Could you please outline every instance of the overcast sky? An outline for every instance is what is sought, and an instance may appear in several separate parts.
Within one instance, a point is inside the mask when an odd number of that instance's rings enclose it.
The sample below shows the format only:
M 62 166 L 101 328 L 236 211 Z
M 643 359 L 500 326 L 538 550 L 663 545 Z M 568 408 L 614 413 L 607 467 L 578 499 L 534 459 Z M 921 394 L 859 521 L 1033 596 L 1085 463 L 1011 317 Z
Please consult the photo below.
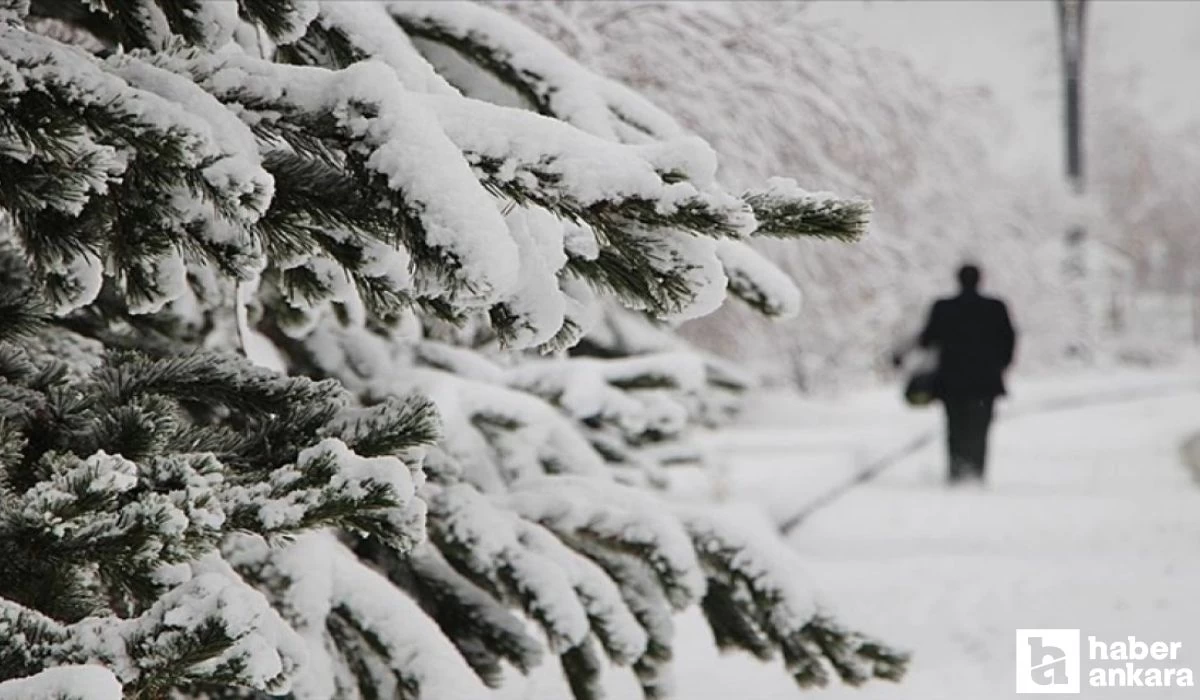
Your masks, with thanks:
M 1020 135 L 1019 146 L 1027 153 L 1049 160 L 1060 156 L 1060 96 L 1056 17 L 1053 0 L 818 0 L 809 11 L 818 16 L 833 19 L 880 45 L 906 53 L 916 64 L 955 83 L 987 85 L 1002 103 L 1010 107 Z M 1097 70 L 1097 66 L 1136 70 L 1140 83 L 1138 99 L 1170 123 L 1200 119 L 1200 3 L 1181 0 L 1090 0 L 1088 18 L 1087 90 L 1126 90 L 1124 86 L 1102 80 L 1108 70 Z

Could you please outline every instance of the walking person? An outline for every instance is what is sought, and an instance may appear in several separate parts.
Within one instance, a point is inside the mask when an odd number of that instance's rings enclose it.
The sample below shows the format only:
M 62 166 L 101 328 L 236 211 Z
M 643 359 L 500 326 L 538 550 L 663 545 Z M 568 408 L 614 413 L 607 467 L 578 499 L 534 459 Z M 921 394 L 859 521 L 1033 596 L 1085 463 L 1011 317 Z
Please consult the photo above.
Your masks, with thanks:
M 959 293 L 952 297 L 937 300 L 932 307 L 926 324 L 916 341 L 919 346 L 937 350 L 937 366 L 933 376 L 933 395 L 943 403 L 946 419 L 949 482 L 956 483 L 966 480 L 983 480 L 985 474 L 988 433 L 992 419 L 995 399 L 1006 393 L 1003 374 L 1013 359 L 1016 335 L 1005 305 L 1001 300 L 982 295 L 979 291 L 981 273 L 977 265 L 965 264 L 957 271 Z

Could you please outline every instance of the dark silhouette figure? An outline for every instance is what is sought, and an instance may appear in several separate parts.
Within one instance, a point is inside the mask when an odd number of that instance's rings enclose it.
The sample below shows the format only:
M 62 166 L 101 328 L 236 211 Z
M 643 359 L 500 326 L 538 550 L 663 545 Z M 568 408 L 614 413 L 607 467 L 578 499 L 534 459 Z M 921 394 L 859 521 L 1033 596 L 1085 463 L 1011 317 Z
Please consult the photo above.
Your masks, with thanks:
M 922 347 L 938 350 L 938 362 L 933 381 L 933 392 L 945 407 L 950 481 L 956 482 L 966 478 L 983 479 L 985 470 L 988 431 L 992 420 L 994 399 L 1006 393 L 1002 372 L 1012 363 L 1016 335 L 1004 303 L 998 299 L 983 296 L 978 290 L 981 274 L 975 265 L 963 265 L 957 273 L 960 289 L 959 295 L 935 301 L 917 343 Z

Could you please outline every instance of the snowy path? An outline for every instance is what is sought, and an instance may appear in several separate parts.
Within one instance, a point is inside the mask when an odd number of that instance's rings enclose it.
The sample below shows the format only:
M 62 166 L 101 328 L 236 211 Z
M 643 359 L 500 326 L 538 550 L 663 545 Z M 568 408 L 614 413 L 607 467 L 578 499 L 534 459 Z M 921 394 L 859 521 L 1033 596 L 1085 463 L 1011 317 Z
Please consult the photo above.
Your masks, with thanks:
M 826 600 L 846 622 L 913 650 L 916 658 L 909 679 L 900 686 L 876 684 L 863 689 L 836 688 L 800 695 L 780 670 L 764 673 L 754 662 L 733 657 L 715 658 L 700 620 L 684 618 L 681 632 L 691 636 L 679 667 L 680 696 L 695 700 L 811 698 L 911 698 L 925 700 L 983 700 L 1013 697 L 1013 630 L 1020 627 L 1082 628 L 1084 635 L 1184 642 L 1182 663 L 1200 671 L 1200 491 L 1179 462 L 1179 441 L 1200 425 L 1200 395 L 1186 394 L 1015 417 L 997 426 L 993 440 L 991 485 L 985 490 L 949 490 L 942 486 L 941 442 L 923 449 L 814 515 L 792 534 L 791 543 L 801 553 Z M 761 504 L 778 516 L 787 484 L 805 483 L 793 472 L 779 472 L 781 465 L 798 462 L 796 441 L 779 439 L 744 453 L 744 464 L 775 463 L 775 477 L 756 487 L 756 471 L 746 468 L 747 481 L 739 481 L 737 459 L 730 467 L 738 497 L 764 496 Z M 1197 698 L 1197 689 L 1092 690 L 1085 687 L 1082 698 Z M 928 427 L 937 417 L 897 415 L 864 434 L 896 437 L 882 425 L 909 420 L 903 428 Z M 833 474 L 838 467 L 829 466 L 816 472 Z M 826 461 L 836 463 L 831 446 Z

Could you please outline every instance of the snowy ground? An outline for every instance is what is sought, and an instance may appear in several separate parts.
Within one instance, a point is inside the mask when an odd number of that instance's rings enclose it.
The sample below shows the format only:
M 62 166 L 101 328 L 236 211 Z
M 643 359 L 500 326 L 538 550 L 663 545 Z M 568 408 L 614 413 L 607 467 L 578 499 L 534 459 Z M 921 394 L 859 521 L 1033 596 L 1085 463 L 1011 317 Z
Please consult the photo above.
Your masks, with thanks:
M 976 700 L 1014 696 L 1014 629 L 1019 628 L 1081 628 L 1085 636 L 1184 642 L 1180 664 L 1200 669 L 1200 492 L 1178 460 L 1181 439 L 1200 428 L 1200 394 L 1194 365 L 1169 372 L 1105 371 L 1063 379 L 1018 380 L 993 436 L 990 486 L 982 490 L 944 488 L 940 438 L 808 518 L 790 537 L 829 606 L 845 621 L 914 651 L 914 663 L 907 682 L 811 692 L 802 697 Z M 751 424 L 722 441 L 727 462 L 716 494 L 745 519 L 769 527 L 912 436 L 941 426 L 937 411 L 906 411 L 891 393 L 876 392 L 829 404 L 777 397 L 763 402 L 750 414 Z M 699 616 L 681 619 L 684 650 L 678 664 L 679 697 L 695 700 L 770 700 L 801 697 L 781 669 L 764 669 L 750 658 L 717 657 Z M 1197 689 L 1094 690 L 1084 687 L 1082 698 L 1197 698 Z M 1103 401 L 1088 406 L 1085 396 Z
M 717 476 L 679 472 L 673 491 L 683 500 L 711 502 L 769 538 L 782 521 L 876 461 L 926 433 L 936 439 L 814 513 L 790 535 L 790 544 L 802 555 L 818 597 L 842 621 L 914 652 L 914 661 L 907 681 L 800 692 L 778 664 L 768 666 L 743 654 L 720 656 L 698 611 L 678 618 L 677 697 L 686 700 L 988 700 L 1015 697 L 1013 647 L 1016 628 L 1076 628 L 1101 638 L 1184 642 L 1180 663 L 1200 672 L 1200 491 L 1179 459 L 1182 439 L 1200 429 L 1200 365 L 1194 362 L 1169 371 L 1110 370 L 1014 381 L 993 434 L 990 486 L 949 491 L 942 483 L 941 414 L 935 409 L 915 411 L 903 407 L 894 388 L 860 393 L 836 400 L 767 395 L 748 411 L 744 426 L 723 433 L 716 448 L 725 461 Z M 498 694 L 507 700 L 539 700 L 566 695 L 561 676 L 548 665 Z M 1118 700 L 1196 698 L 1198 689 L 1085 689 L 1080 697 Z M 614 668 L 607 679 L 610 697 L 623 700 L 641 697 L 628 671 Z

